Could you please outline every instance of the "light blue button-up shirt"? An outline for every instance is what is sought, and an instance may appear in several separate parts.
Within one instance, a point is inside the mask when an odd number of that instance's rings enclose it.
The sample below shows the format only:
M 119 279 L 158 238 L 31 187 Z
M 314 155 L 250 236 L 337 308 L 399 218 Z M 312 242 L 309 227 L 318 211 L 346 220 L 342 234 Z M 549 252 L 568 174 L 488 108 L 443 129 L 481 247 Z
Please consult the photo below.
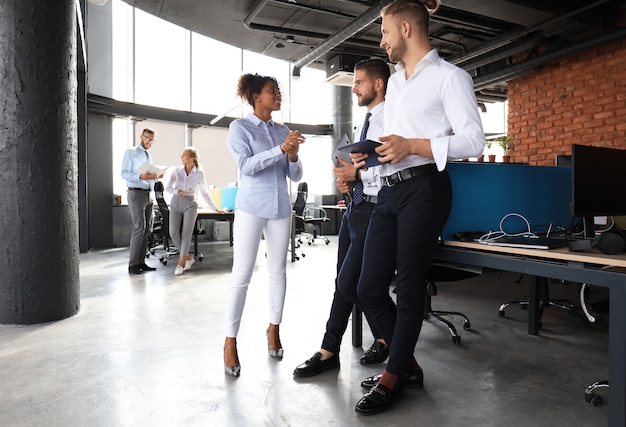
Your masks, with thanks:
M 293 162 L 289 160 L 287 155 L 282 152 L 280 145 L 291 131 L 287 127 L 270 120 L 266 124 L 251 112 L 247 117 L 238 119 L 232 122 L 229 127 L 228 146 L 237 165 L 239 173 L 238 190 L 236 200 L 236 208 L 258 217 L 266 219 L 273 219 L 289 217 L 292 211 L 292 205 L 287 185 L 287 178 L 297 182 L 302 178 L 303 171 L 300 160 Z
M 139 179 L 140 174 L 135 171 L 145 162 L 151 163 L 151 158 L 147 150 L 140 145 L 137 146 L 126 150 L 123 157 L 121 175 L 126 180 L 128 188 L 134 188 L 151 189 L 151 184 L 147 181 Z

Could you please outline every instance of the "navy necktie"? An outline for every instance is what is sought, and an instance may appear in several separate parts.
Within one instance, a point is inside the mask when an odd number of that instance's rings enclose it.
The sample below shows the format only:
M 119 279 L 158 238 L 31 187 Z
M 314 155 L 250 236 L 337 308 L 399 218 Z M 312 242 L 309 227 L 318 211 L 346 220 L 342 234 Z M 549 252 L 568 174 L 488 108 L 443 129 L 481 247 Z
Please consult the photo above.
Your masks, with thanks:
M 362 202 L 364 194 L 363 187 L 363 183 L 361 179 L 357 179 L 354 186 L 353 191 L 353 204 L 357 205 Z M 369 126 L 369 119 L 372 113 L 368 112 L 365 117 L 364 123 L 361 131 L 360 140 L 361 141 L 366 139 Z

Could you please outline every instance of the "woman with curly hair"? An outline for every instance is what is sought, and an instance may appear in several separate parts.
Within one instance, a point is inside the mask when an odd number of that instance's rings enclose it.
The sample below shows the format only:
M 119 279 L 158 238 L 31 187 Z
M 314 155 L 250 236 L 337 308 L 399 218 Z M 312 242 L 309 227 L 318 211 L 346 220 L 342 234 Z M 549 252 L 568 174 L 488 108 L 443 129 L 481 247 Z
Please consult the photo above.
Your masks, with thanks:
M 224 349 L 225 373 L 238 377 L 241 369 L 237 351 L 236 337 L 239 329 L 248 288 L 254 267 L 261 237 L 265 238 L 268 274 L 269 325 L 266 331 L 270 356 L 280 360 L 284 356 L 279 334 L 279 326 L 281 322 L 286 288 L 286 264 L 291 225 L 292 205 L 286 178 L 298 182 L 302 176 L 302 166 L 298 156 L 299 145 L 305 141 L 300 132 L 294 131 L 272 120 L 272 112 L 280 110 L 282 98 L 277 79 L 256 74 L 244 74 L 239 78 L 237 95 L 252 106 L 253 112 L 246 117 L 233 121 L 229 126 L 228 146 L 237 165 L 239 174 L 239 187 L 236 200 L 236 211 L 233 240 L 233 264 L 230 285 L 228 289 L 225 318 L 226 334 Z

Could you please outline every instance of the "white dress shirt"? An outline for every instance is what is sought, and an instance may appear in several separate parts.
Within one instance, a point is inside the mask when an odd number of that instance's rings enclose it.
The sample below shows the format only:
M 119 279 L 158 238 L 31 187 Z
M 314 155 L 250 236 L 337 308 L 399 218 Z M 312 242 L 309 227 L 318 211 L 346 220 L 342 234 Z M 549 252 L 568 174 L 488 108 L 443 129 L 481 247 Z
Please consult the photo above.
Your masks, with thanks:
M 381 177 L 381 166 L 376 166 L 365 169 L 361 169 L 360 176 L 361 180 L 363 183 L 363 194 L 370 196 L 377 196 L 379 191 L 382 186 Z M 366 138 L 373 141 L 378 141 L 379 137 L 384 135 L 384 106 L 385 102 L 381 102 L 368 111 L 372 114 L 369 119 L 369 126 L 367 130 Z M 355 141 L 359 139 L 356 136 L 360 136 L 363 123 L 361 123 L 356 129 L 355 134 Z
M 483 152 L 485 141 L 483 128 L 474 93 L 472 78 L 466 71 L 440 58 L 437 51 L 433 49 L 417 63 L 413 74 L 406 80 L 404 63 L 396 64 L 396 72 L 389 78 L 385 106 L 385 135 L 397 135 L 407 138 L 423 138 L 430 139 L 434 160 L 439 171 L 444 170 L 448 159 L 459 159 L 479 156 Z M 404 169 L 429 163 L 433 163 L 433 159 L 415 155 L 410 155 L 395 164 L 385 163 L 382 167 L 382 175 L 387 176 Z
M 198 169 L 194 166 L 188 176 L 183 165 L 174 169 L 170 176 L 166 186 L 166 190 L 171 193 L 177 195 L 179 190 L 183 191 L 182 196 L 195 196 L 198 191 L 207 204 L 206 207 L 212 210 L 217 210 L 217 208 L 209 193 L 207 184 L 206 183 L 204 171 L 202 169 Z

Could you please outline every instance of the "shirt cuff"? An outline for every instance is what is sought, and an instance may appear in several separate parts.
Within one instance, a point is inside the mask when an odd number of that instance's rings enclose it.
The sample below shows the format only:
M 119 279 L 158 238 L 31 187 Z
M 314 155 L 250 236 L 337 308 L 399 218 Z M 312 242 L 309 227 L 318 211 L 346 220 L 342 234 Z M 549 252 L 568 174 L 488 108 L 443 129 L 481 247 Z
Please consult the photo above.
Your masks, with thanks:
M 447 163 L 447 158 L 449 143 L 449 137 L 447 136 L 445 137 L 436 138 L 430 140 L 431 146 L 431 150 L 433 154 L 433 158 L 437 166 L 438 171 L 442 172 L 445 168 Z

